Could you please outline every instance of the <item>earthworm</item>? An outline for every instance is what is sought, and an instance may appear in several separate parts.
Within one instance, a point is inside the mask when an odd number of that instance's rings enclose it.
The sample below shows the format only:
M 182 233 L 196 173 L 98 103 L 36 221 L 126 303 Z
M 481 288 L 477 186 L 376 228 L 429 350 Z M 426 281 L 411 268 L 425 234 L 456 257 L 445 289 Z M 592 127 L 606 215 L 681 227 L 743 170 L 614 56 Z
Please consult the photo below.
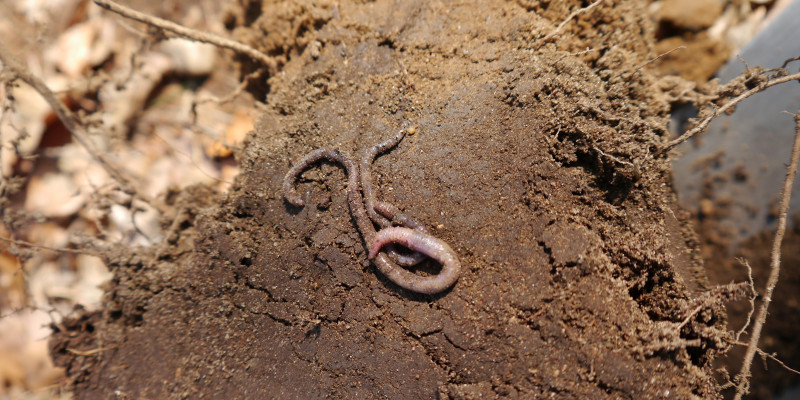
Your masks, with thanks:
M 447 244 L 427 233 L 408 228 L 396 227 L 385 228 L 380 232 L 391 230 L 386 234 L 382 234 L 379 242 L 375 240 L 378 235 L 364 207 L 364 203 L 359 190 L 359 170 L 352 160 L 338 151 L 330 149 L 318 149 L 309 153 L 291 167 L 287 173 L 283 182 L 284 196 L 288 203 L 302 207 L 305 203 L 295 188 L 295 183 L 303 171 L 319 160 L 325 159 L 339 163 L 345 167 L 348 177 L 347 191 L 348 195 L 348 204 L 357 226 L 369 249 L 374 248 L 373 243 L 380 243 L 369 258 L 373 259 L 378 270 L 394 283 L 408 290 L 425 294 L 435 294 L 447 289 L 457 280 L 460 269 L 460 265 L 452 250 Z M 395 241 L 406 245 L 413 250 L 423 253 L 442 263 L 442 270 L 439 275 L 424 277 L 413 274 L 394 263 L 385 252 L 376 253 L 383 245 Z M 412 232 L 399 235 L 394 232 L 398 230 Z
M 426 228 L 421 224 L 406 216 L 398 209 L 389 203 L 377 202 L 375 192 L 372 185 L 371 166 L 375 158 L 380 154 L 396 146 L 405 136 L 407 130 L 402 130 L 391 138 L 370 147 L 364 149 L 360 163 L 361 185 L 367 213 L 372 221 L 382 228 L 391 227 L 393 222 L 399 225 L 426 232 Z M 417 265 L 424 260 L 425 256 L 417 252 L 409 254 L 400 253 L 394 246 L 387 246 L 386 252 L 396 263 L 406 267 Z
M 403 284 L 397 283 L 405 288 L 418 293 L 433 294 L 443 291 L 452 286 L 458 278 L 461 266 L 454 252 L 447 243 L 426 233 L 403 227 L 389 227 L 377 232 L 370 244 L 368 258 L 378 260 L 386 253 L 379 253 L 381 248 L 388 243 L 397 243 L 427 256 L 439 262 L 442 266 L 440 273 L 433 277 L 422 277 L 401 269 L 380 270 L 386 277 L 395 282 L 402 281 Z M 379 270 L 382 266 L 376 260 Z

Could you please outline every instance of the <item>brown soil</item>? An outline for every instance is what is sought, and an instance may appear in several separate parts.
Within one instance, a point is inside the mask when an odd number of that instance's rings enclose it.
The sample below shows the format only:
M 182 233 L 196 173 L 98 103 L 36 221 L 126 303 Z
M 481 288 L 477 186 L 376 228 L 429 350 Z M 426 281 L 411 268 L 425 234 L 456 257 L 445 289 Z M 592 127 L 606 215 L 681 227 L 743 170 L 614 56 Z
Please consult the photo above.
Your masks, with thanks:
M 344 1 L 334 2 L 293 1 L 247 6 L 232 15 L 238 37 L 287 60 L 280 73 L 252 91 L 267 93 L 263 116 L 239 157 L 243 171 L 228 194 L 219 198 L 203 187 L 169 195 L 166 200 L 178 210 L 166 242 L 149 250 L 109 249 L 105 258 L 114 272 L 104 311 L 67 319 L 52 338 L 52 352 L 78 398 L 436 398 L 660 398 L 719 397 L 710 362 L 723 349 L 724 314 L 717 302 L 710 302 L 684 326 L 678 326 L 698 304 L 698 295 L 706 286 L 686 221 L 670 193 L 668 161 L 650 156 L 665 139 L 672 92 L 681 82 L 674 78 L 657 79 L 641 66 L 654 57 L 652 27 L 636 1 L 599 7 L 568 25 L 552 44 L 540 43 L 580 2 L 514 2 Z M 308 198 L 305 208 L 292 208 L 282 199 L 281 180 L 292 162 L 314 148 L 329 146 L 354 154 L 410 125 L 418 129 L 397 148 L 379 158 L 374 168 L 379 195 L 426 225 L 456 250 L 465 269 L 452 291 L 428 297 L 406 292 L 384 279 L 368 261 L 347 207 L 343 169 L 324 163 L 306 172 L 299 188 Z

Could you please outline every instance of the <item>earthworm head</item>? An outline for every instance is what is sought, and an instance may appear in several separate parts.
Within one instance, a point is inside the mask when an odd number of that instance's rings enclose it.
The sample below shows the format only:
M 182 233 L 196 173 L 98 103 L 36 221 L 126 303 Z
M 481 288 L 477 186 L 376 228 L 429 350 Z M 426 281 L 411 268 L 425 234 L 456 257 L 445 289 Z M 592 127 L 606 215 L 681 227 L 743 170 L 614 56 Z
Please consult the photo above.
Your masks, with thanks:
M 305 205 L 305 201 L 302 198 L 296 191 L 291 191 L 293 192 L 287 192 L 284 197 L 286 201 L 296 207 L 301 207 Z

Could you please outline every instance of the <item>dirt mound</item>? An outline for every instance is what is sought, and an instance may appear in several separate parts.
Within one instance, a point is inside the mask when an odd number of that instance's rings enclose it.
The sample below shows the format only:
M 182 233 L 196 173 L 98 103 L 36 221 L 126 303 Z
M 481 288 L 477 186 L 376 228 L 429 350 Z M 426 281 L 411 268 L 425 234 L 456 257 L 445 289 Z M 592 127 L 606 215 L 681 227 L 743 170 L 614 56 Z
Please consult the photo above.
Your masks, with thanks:
M 601 6 L 570 23 L 547 44 L 542 39 L 581 4 L 478 1 L 455 4 L 422 1 L 330 2 L 297 1 L 247 8 L 252 26 L 236 33 L 286 60 L 281 73 L 254 90 L 268 90 L 266 108 L 240 159 L 244 171 L 227 197 L 218 200 L 201 187 L 167 200 L 182 211 L 167 241 L 148 252 L 119 250 L 107 259 L 115 274 L 104 311 L 67 321 L 51 344 L 56 361 L 65 368 L 80 398 L 134 397 L 289 398 L 482 398 L 505 397 L 597 398 L 717 397 L 708 362 L 720 351 L 723 319 L 717 302 L 708 301 L 694 314 L 703 280 L 668 183 L 668 161 L 650 156 L 665 140 L 671 90 L 680 82 L 650 77 L 645 65 L 651 57 L 651 28 L 636 2 Z M 282 178 L 292 163 L 310 150 L 327 146 L 353 155 L 406 127 L 417 131 L 375 162 L 378 197 L 401 208 L 454 248 L 464 269 L 453 289 L 435 296 L 412 294 L 387 281 L 367 259 L 364 245 L 348 210 L 343 168 L 323 162 L 306 171 L 298 188 L 306 199 L 306 207 L 296 208 L 283 201 Z M 89 355 L 67 351 L 77 345 L 101 349 Z M 429 264 L 419 273 L 436 272 Z

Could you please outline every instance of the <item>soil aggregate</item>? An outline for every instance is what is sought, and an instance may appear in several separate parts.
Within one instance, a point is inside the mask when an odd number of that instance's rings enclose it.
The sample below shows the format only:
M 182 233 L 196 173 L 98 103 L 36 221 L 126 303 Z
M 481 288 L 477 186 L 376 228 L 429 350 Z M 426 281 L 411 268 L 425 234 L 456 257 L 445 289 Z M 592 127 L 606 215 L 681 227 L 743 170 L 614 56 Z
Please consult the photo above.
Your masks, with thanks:
M 718 301 L 700 301 L 708 287 L 687 214 L 677 207 L 670 181 L 669 159 L 652 155 L 668 138 L 669 110 L 685 80 L 655 75 L 646 64 L 656 56 L 652 23 L 643 12 L 644 1 L 611 2 L 573 20 L 550 42 L 540 40 L 584 3 L 523 1 L 299 1 L 244 2 L 227 21 L 235 37 L 281 59 L 280 72 L 249 89 L 266 101 L 259 121 L 237 156 L 243 171 L 225 196 L 199 186 L 165 196 L 175 215 L 165 219 L 166 241 L 149 249 L 105 248 L 105 260 L 114 273 L 101 311 L 79 314 L 57 326 L 50 347 L 56 363 L 66 369 L 70 387 L 78 398 L 373 398 L 406 399 L 549 398 L 562 399 L 719 398 L 711 361 L 727 349 L 724 306 Z M 282 180 L 292 163 L 311 150 L 326 146 L 354 155 L 408 127 L 416 132 L 376 160 L 373 171 L 378 198 L 397 206 L 457 251 L 463 272 L 453 289 L 431 296 L 407 292 L 385 279 L 371 264 L 347 206 L 344 169 L 322 162 L 304 172 L 298 186 L 307 203 L 294 208 L 283 199 Z M 419 267 L 417 274 L 437 273 L 431 262 Z M 242 61 L 243 74 L 254 66 Z

